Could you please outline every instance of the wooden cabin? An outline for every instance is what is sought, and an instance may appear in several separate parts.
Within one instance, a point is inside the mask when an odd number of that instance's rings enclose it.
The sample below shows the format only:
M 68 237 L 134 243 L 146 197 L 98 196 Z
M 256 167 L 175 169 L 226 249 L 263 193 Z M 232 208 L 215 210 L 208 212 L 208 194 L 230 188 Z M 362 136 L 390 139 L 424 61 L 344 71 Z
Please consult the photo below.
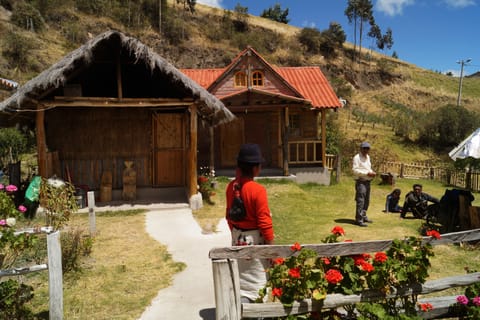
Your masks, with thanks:
M 136 188 L 184 187 L 188 198 L 197 193 L 197 128 L 199 123 L 204 127 L 208 128 L 233 120 L 234 116 L 222 102 L 139 41 L 116 31 L 109 31 L 92 39 L 19 88 L 15 94 L 0 104 L 0 110 L 9 117 L 10 123 L 29 122 L 36 127 L 39 174 L 44 177 L 57 176 L 90 190 L 99 190 L 102 182 L 113 189 L 122 189 L 122 177 L 126 161 L 131 161 L 136 172 Z
M 226 68 L 212 69 L 182 69 L 183 72 L 222 101 L 227 108 L 236 116 L 235 120 L 214 129 L 203 127 L 199 127 L 199 165 L 215 167 L 216 169 L 233 168 L 236 164 L 236 156 L 241 144 L 247 142 L 260 144 L 265 159 L 264 168 L 280 169 L 287 176 L 292 167 L 324 167 L 326 163 L 326 111 L 340 109 L 342 104 L 319 67 L 276 67 L 270 64 L 251 47 L 242 51 Z

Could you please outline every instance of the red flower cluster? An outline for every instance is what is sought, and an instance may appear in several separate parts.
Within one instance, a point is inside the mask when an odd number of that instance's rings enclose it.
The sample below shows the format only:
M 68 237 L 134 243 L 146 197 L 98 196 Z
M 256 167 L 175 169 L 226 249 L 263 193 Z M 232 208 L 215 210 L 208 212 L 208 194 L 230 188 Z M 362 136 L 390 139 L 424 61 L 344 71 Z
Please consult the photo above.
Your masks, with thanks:
M 420 307 L 422 311 L 427 312 L 433 310 L 433 306 L 429 303 L 422 303 L 424 304 L 420 304 Z
M 354 259 L 354 263 L 356 266 L 360 266 L 361 269 L 367 272 L 372 272 L 374 269 L 373 265 L 367 261 L 365 261 L 371 259 L 371 255 L 365 253 L 361 255 L 356 255 L 352 257 Z
M 280 257 L 281 258 L 277 258 L 273 260 L 273 264 L 275 265 L 279 265 L 284 263 L 285 261 L 285 259 Z
M 435 230 L 430 230 L 425 233 L 427 234 L 425 235 L 430 236 L 438 240 L 439 239 L 441 239 L 441 236 L 439 232 Z
M 272 296 L 281 297 L 281 296 L 283 292 L 282 288 L 273 288 L 272 291 Z
M 302 249 L 301 245 L 297 242 L 296 242 L 290 247 L 292 251 L 300 251 Z
M 337 236 L 342 236 L 346 233 L 345 232 L 343 228 L 339 226 L 335 226 L 331 231 L 331 233 Z
M 208 178 L 204 176 L 199 176 L 198 179 L 198 183 L 206 183 L 208 182 Z
M 387 255 L 383 252 L 377 252 L 375 255 L 375 259 L 374 257 L 375 262 L 382 263 L 384 263 L 388 259 Z
M 331 260 L 325 257 L 322 257 L 321 259 L 325 265 L 329 265 L 331 262 L 329 261 Z
M 300 273 L 300 269 L 298 268 L 293 268 L 289 269 L 288 273 L 291 278 L 293 278 L 297 279 L 301 277 Z
M 326 280 L 331 284 L 337 284 L 343 280 L 343 276 L 340 271 L 339 271 L 335 269 L 331 269 L 327 271 L 325 275 Z

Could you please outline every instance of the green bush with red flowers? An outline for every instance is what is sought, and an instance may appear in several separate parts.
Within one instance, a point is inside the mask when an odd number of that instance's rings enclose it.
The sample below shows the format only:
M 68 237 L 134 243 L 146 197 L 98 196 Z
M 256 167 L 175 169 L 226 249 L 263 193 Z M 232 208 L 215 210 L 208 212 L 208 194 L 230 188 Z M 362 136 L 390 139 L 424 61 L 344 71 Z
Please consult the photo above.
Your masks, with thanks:
M 430 263 L 429 258 L 433 256 L 432 246 L 428 243 L 422 243 L 422 237 L 409 237 L 403 240 L 394 240 L 388 251 L 346 256 L 320 257 L 313 249 L 303 248 L 298 242 L 291 246 L 292 254 L 289 258 L 278 258 L 273 260 L 272 267 L 267 270 L 269 278 L 266 286 L 260 292 L 261 300 L 268 294 L 268 301 L 281 302 L 284 306 L 289 307 L 296 301 L 301 301 L 306 299 L 319 300 L 325 299 L 328 294 L 336 293 L 346 295 L 359 294 L 365 291 L 373 290 L 381 293 L 386 297 L 374 303 L 361 303 L 344 307 L 346 312 L 343 316 L 347 318 L 368 319 L 420 319 L 417 315 L 418 310 L 427 311 L 432 309 L 430 304 L 418 304 L 416 294 L 403 297 L 387 298 L 386 296 L 412 284 L 422 284 L 427 280 Z M 287 319 L 317 319 L 320 315 L 324 318 L 331 319 L 341 319 L 342 315 L 330 310 L 326 310 L 319 313 L 290 317 Z M 324 239 L 322 243 L 331 243 L 340 242 L 345 234 L 343 228 L 336 226 L 331 230 L 331 234 Z M 439 240 L 440 234 L 435 231 L 431 231 L 426 234 Z

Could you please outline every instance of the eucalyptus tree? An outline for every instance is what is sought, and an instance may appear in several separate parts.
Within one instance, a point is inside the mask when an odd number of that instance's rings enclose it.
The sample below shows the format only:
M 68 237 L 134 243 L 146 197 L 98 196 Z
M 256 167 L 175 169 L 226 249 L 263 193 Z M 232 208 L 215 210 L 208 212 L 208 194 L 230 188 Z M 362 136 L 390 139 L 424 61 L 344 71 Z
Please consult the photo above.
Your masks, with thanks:
M 363 34 L 364 30 L 364 23 L 373 21 L 373 5 L 371 0 L 348 0 L 347 9 L 346 7 L 345 14 L 348 19 L 349 23 L 354 23 L 354 55 L 356 50 L 356 45 L 357 29 L 358 27 L 359 43 L 359 55 L 361 55 L 362 39 Z

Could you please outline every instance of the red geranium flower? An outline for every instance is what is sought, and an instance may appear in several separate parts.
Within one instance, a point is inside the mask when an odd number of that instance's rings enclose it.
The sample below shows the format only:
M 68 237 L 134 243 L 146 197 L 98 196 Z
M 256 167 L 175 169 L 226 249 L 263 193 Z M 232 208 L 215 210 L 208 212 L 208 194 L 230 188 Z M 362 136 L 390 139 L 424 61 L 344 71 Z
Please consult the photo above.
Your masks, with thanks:
M 322 257 L 321 259 L 325 265 L 329 265 L 331 263 L 329 259 L 325 257 Z
M 279 265 L 284 263 L 285 259 L 283 258 L 277 258 L 273 260 L 273 262 L 275 265 Z
M 339 271 L 335 269 L 331 269 L 326 272 L 325 277 L 328 282 L 332 284 L 337 284 L 341 281 L 343 280 L 343 276 L 340 271 Z
M 272 296 L 281 297 L 281 296 L 283 292 L 282 288 L 273 288 L 272 291 Z
M 430 230 L 428 231 L 427 231 L 426 235 L 429 236 L 430 236 L 438 240 L 439 238 L 440 240 L 441 236 L 439 232 L 435 230 Z
M 363 261 L 360 266 L 361 266 L 362 269 L 367 272 L 372 272 L 374 269 L 373 265 L 372 265 L 369 263 L 365 261 Z
M 302 249 L 301 245 L 297 242 L 296 242 L 290 247 L 292 251 L 300 251 Z
M 387 255 L 383 252 L 378 252 L 375 254 L 375 258 L 374 258 L 376 262 L 383 263 L 388 259 Z
M 335 226 L 331 231 L 332 234 L 339 236 L 344 235 L 345 233 L 343 228 L 339 226 Z
M 433 310 L 433 306 L 429 303 L 422 303 L 424 304 L 420 304 L 420 307 L 422 311 L 427 312 L 431 310 Z
M 290 277 L 295 278 L 300 278 L 300 269 L 298 268 L 292 268 L 291 270 L 290 268 L 288 273 Z
M 360 265 L 365 262 L 363 255 L 356 255 L 352 256 L 355 265 Z

